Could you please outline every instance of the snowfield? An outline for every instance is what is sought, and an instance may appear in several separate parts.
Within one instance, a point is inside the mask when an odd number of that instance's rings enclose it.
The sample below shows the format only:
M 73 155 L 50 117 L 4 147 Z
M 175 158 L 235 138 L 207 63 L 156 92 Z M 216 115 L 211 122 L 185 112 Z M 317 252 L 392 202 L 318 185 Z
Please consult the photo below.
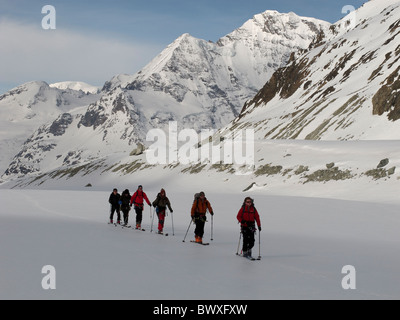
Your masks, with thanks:
M 260 93 L 242 109 L 242 105 L 266 82 L 265 78 L 287 60 L 294 48 L 307 48 L 317 29 L 327 29 L 329 25 L 321 21 L 268 11 L 254 18 L 215 44 L 183 34 L 140 72 L 133 76 L 120 75 L 107 82 L 101 90 L 79 82 L 65 82 L 52 85 L 37 81 L 20 86 L 1 96 L 0 150 L 0 300 L 18 299 L 207 300 L 335 299 L 400 300 L 400 196 L 400 158 L 398 121 L 398 81 L 400 47 L 394 39 L 399 33 L 399 0 L 368 1 L 357 12 L 356 26 L 347 32 L 347 17 L 330 28 L 325 42 L 315 43 L 309 51 L 293 56 L 290 65 L 276 73 Z M 150 233 L 153 211 L 146 205 L 142 226 L 146 232 L 109 225 L 109 196 L 113 188 L 135 190 L 141 184 L 152 202 L 161 188 L 165 188 L 175 213 L 167 217 L 165 227 L 168 237 Z M 261 255 L 261 261 L 250 261 L 236 255 L 240 232 L 236 217 L 246 195 L 253 197 L 262 221 L 262 232 L 257 234 L 253 256 Z M 205 246 L 189 243 L 194 237 L 194 225 L 190 227 L 186 243 L 182 241 L 189 226 L 193 194 L 204 191 L 216 214 L 206 225 Z M 243 152 L 232 152 L 236 147 L 253 141 L 232 141 L 247 129 L 254 129 L 254 144 L 249 163 L 214 161 L 210 155 L 185 165 L 185 151 L 177 164 L 176 147 L 195 152 L 213 150 L 231 160 L 244 157 Z M 143 141 L 151 128 L 165 129 L 177 121 L 177 128 L 221 129 L 192 143 L 196 148 L 182 148 L 189 146 L 171 130 L 168 138 Z M 147 157 L 152 149 L 141 147 L 156 141 L 165 141 L 165 149 L 157 150 L 161 156 L 169 145 L 168 159 L 153 167 Z M 282 32 L 282 38 L 270 38 L 263 32 L 269 28 Z M 135 214 L 131 211 L 130 224 L 135 224 Z M 221 130 L 241 110 L 241 115 Z M 276 57 L 269 62 L 264 56 Z
M 400 235 L 399 202 L 390 204 L 374 202 L 269 195 L 255 192 L 255 202 L 262 218 L 261 247 L 262 260 L 253 262 L 235 256 L 240 235 L 236 217 L 244 197 L 242 193 L 222 192 L 210 192 L 206 194 L 214 209 L 214 241 L 210 241 L 211 221 L 206 224 L 205 240 L 212 243 L 207 247 L 189 243 L 194 231 L 192 224 L 186 243 L 182 242 L 190 221 L 189 217 L 193 194 L 183 191 L 182 185 L 177 191 L 166 189 L 174 210 L 175 236 L 172 236 L 171 214 L 166 218 L 165 231 L 171 234 L 167 238 L 150 232 L 150 209 L 146 205 L 143 223 L 146 232 L 107 225 L 109 191 L 61 190 L 1 190 L 0 233 L 0 299 L 128 299 L 171 300 L 226 299 L 230 300 L 293 299 L 400 299 L 399 255 Z M 42 268 L 48 265 L 54 266 L 56 273 L 56 290 L 42 289 Z M 348 265 L 354 266 L 356 273 L 356 290 L 342 289 L 342 268 Z M 153 188 L 146 191 L 151 201 L 159 190 Z M 258 236 L 253 253 L 258 256 Z M 132 214 L 129 222 L 135 222 Z

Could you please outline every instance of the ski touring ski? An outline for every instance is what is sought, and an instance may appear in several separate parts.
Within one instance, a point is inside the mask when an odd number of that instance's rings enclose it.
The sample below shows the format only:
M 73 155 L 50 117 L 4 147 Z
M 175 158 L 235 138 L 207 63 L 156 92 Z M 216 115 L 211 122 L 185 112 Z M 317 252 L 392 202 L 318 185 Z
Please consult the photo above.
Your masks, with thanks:
M 251 261 L 255 261 L 256 259 L 250 256 L 245 256 L 242 254 L 240 254 L 237 256 L 245 258 Z
M 240 257 L 245 258 L 251 261 L 257 261 L 261 260 L 261 257 L 255 258 L 251 256 L 245 256 L 242 254 L 235 254 Z
M 156 232 L 155 234 L 166 236 L 170 235 L 167 233 L 162 233 L 164 232 L 159 233 L 161 232 Z
M 210 243 L 200 243 L 192 240 L 189 242 L 201 245 L 206 246 L 210 245 Z

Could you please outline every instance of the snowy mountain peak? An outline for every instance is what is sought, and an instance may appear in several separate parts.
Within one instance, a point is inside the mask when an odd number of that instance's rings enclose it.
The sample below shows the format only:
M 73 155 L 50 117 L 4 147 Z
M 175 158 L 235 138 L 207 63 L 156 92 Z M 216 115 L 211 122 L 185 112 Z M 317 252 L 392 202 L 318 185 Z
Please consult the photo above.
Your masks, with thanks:
M 230 41 L 244 40 L 247 38 L 254 39 L 260 41 L 268 41 L 274 44 L 283 44 L 290 45 L 289 41 L 296 42 L 299 47 L 304 47 L 306 42 L 312 41 L 319 33 L 327 31 L 331 25 L 330 23 L 313 18 L 301 17 L 292 12 L 288 13 L 280 13 L 276 11 L 269 10 L 256 15 L 245 23 L 242 26 L 218 41 L 219 45 L 224 45 Z
M 56 88 L 61 90 L 65 90 L 69 89 L 70 90 L 81 91 L 85 93 L 97 94 L 99 90 L 99 88 L 91 85 L 84 82 L 74 81 L 66 81 L 64 82 L 60 82 L 48 85 L 52 88 Z
M 285 65 L 293 52 L 307 48 L 320 32 L 329 28 L 330 24 L 316 19 L 300 18 L 293 14 L 280 14 L 276 12 L 268 12 L 256 16 L 240 28 L 215 43 L 196 38 L 187 33 L 183 34 L 166 48 L 136 75 L 119 75 L 106 82 L 96 101 L 91 101 L 82 108 L 62 108 L 54 114 L 53 118 L 41 123 L 39 128 L 32 135 L 28 135 L 22 149 L 15 156 L 4 179 L 8 179 L 31 172 L 38 172 L 64 166 L 76 165 L 104 157 L 115 152 L 131 152 L 137 143 L 146 144 L 145 138 L 148 130 L 155 128 L 167 130 L 170 121 L 177 121 L 179 128 L 191 128 L 197 131 L 204 129 L 218 129 L 227 124 L 239 114 L 244 103 L 253 97 L 266 81 L 280 66 Z M 51 90 L 60 97 L 60 102 L 69 90 L 65 91 L 47 86 L 47 90 Z M 56 87 L 77 88 L 77 83 L 56 84 Z M 288 27 L 286 21 L 291 21 L 292 26 Z M 84 92 L 71 90 L 75 94 Z
M 139 72 L 132 79 L 124 88 L 131 91 L 144 92 L 148 95 L 155 93 L 158 97 L 161 93 L 166 94 L 166 100 L 172 98 L 175 102 L 173 108 L 169 102 L 167 110 L 161 112 L 169 114 L 168 118 L 175 119 L 187 127 L 193 127 L 198 130 L 202 128 L 218 128 L 232 120 L 240 111 L 244 102 L 253 96 L 278 67 L 286 64 L 292 52 L 307 48 L 310 44 L 320 33 L 328 30 L 331 24 L 316 19 L 302 18 L 292 13 L 283 15 L 273 11 L 267 11 L 246 22 L 242 27 L 214 43 L 193 37 L 187 33 L 180 36 Z M 266 27 L 268 20 L 273 18 L 277 26 L 273 35 Z M 286 21 L 295 21 L 289 31 L 285 30 Z M 193 116 L 201 118 L 201 121 L 193 121 Z M 139 107 L 138 99 L 134 99 Z
M 132 80 L 133 82 L 133 77 L 132 75 L 124 74 L 121 74 L 114 76 L 112 79 L 106 82 L 101 90 L 102 91 L 104 92 L 111 91 L 118 87 L 126 87 Z
M 270 138 L 275 139 L 331 139 L 335 140 L 368 139 L 400 139 L 400 132 L 396 120 L 400 119 L 400 99 L 398 94 L 400 87 L 400 47 L 397 40 L 400 35 L 400 2 L 393 0 L 367 2 L 353 14 L 354 20 L 350 17 L 346 17 L 331 27 L 326 37 L 321 37 L 308 52 L 292 58 L 288 65 L 277 70 L 259 93 L 245 105 L 240 116 L 234 122 L 235 127 L 242 125 L 256 128 L 260 139 Z
M 97 100 L 99 96 L 92 94 L 87 94 L 81 91 L 69 90 L 62 90 L 50 87 L 45 81 L 34 81 L 19 86 L 0 96 L 0 125 L 1 131 L 0 148 L 2 151 L 0 157 L 0 168 L 2 172 L 9 166 L 14 156 L 20 152 L 24 143 L 38 128 L 44 124 L 54 120 L 62 114 L 89 104 Z

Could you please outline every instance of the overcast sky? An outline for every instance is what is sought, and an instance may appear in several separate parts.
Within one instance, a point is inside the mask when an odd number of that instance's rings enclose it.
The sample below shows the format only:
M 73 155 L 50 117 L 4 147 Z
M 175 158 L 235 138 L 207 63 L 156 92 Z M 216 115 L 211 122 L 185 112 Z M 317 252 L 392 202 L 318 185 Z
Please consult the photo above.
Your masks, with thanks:
M 294 12 L 299 15 L 317 18 L 333 23 L 344 17 L 342 10 L 344 6 L 360 7 L 367 0 L 202 0 L 198 1 L 186 0 L 95 0 L 91 1 L 79 0 L 0 0 L 0 94 L 26 82 L 37 80 L 41 80 L 51 83 L 63 81 L 83 81 L 96 86 L 101 86 L 114 75 L 123 73 L 134 74 L 183 33 L 188 33 L 198 38 L 214 41 L 231 32 L 256 14 L 269 10 L 276 10 L 280 12 Z M 56 30 L 46 30 L 42 28 L 42 20 L 48 15 L 41 10 L 46 5 L 51 5 L 55 8 Z

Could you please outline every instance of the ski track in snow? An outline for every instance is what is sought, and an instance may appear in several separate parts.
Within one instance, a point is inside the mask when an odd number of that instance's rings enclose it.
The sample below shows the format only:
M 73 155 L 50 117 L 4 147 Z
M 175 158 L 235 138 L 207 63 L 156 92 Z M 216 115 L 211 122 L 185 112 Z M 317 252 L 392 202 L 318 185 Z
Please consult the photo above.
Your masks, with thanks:
M 46 207 L 40 204 L 38 200 L 37 200 L 32 196 L 24 192 L 21 192 L 21 195 L 34 206 L 34 208 L 38 209 L 38 211 L 44 213 L 44 212 L 50 214 L 51 216 L 58 215 L 56 216 L 72 219 L 79 219 L 87 221 L 91 221 L 90 220 L 80 216 L 76 216 L 72 217 L 70 215 L 62 213 L 53 209 L 46 208 Z

